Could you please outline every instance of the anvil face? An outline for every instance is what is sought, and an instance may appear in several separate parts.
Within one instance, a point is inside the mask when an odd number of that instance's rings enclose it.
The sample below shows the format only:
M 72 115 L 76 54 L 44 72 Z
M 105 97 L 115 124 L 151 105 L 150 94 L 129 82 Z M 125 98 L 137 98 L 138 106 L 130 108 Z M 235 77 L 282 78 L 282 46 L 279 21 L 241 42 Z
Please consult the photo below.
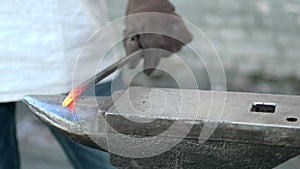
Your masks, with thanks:
M 123 156 L 130 154 L 134 158 L 143 158 L 134 154 L 140 153 L 139 142 L 130 140 L 126 143 L 127 135 L 133 136 L 137 138 L 144 138 L 157 136 L 153 146 L 143 147 L 143 151 L 154 151 L 157 143 L 169 143 L 173 139 L 182 137 L 182 144 L 188 148 L 193 145 L 193 155 L 200 154 L 199 158 L 204 158 L 205 154 L 198 151 L 205 150 L 210 152 L 211 157 L 216 157 L 217 159 L 230 160 L 226 153 L 220 153 L 220 150 L 230 153 L 234 149 L 243 161 L 247 161 L 244 166 L 258 164 L 255 153 L 260 152 L 264 158 L 268 156 L 268 163 L 265 158 L 261 160 L 268 166 L 275 166 L 300 153 L 300 123 L 299 118 L 300 96 L 271 95 L 247 93 L 217 92 L 193 90 L 163 89 L 156 89 L 137 87 L 131 87 L 124 92 L 114 93 L 116 99 L 111 99 L 107 97 L 80 97 L 75 104 L 75 113 L 61 106 L 64 96 L 27 96 L 23 100 L 42 121 L 64 133 L 72 139 L 83 144 L 100 149 L 106 149 L 105 142 L 109 143 L 113 148 L 109 150 L 122 152 L 111 152 Z M 207 138 L 204 144 L 193 144 L 206 137 L 201 137 L 205 128 L 214 129 Z M 217 103 L 210 107 L 211 102 Z M 96 147 L 95 143 L 103 148 Z M 161 157 L 154 160 L 165 159 Z M 157 149 L 163 149 L 163 145 Z M 267 152 L 261 151 L 266 148 Z M 230 145 L 227 151 L 226 146 Z M 222 110 L 221 115 L 218 110 Z M 245 153 L 245 149 L 250 152 Z
M 166 89 L 156 89 L 137 87 L 132 87 L 124 91 L 119 91 L 114 93 L 112 97 L 80 97 L 75 104 L 75 113 L 61 106 L 61 104 L 65 96 L 61 95 L 57 96 L 28 96 L 24 97 L 24 101 L 36 116 L 49 125 L 57 128 L 66 132 L 80 135 L 89 134 L 101 134 L 101 131 L 95 131 L 95 128 L 99 129 L 99 126 L 105 125 L 106 121 L 100 122 L 99 114 L 108 117 L 109 121 L 114 116 L 120 116 L 125 117 L 135 123 L 130 123 L 133 125 L 123 126 L 121 120 L 116 127 L 126 133 L 130 133 L 133 128 L 138 125 L 137 119 L 144 125 L 151 124 L 148 128 L 154 123 L 146 123 L 155 120 L 172 121 L 197 124 L 213 124 L 218 123 L 219 126 L 228 127 L 238 130 L 244 129 L 249 131 L 253 131 L 257 130 L 261 132 L 269 129 L 273 129 L 267 132 L 278 130 L 283 130 L 291 128 L 298 131 L 300 128 L 300 114 L 298 114 L 300 98 L 299 96 L 272 95 L 247 93 L 217 92 L 190 90 Z M 240 139 L 244 140 L 247 136 L 239 136 L 231 139 Z M 288 137 L 290 132 L 284 135 Z M 216 105 L 209 105 L 214 102 Z M 148 133 L 138 133 L 142 135 Z M 160 126 L 158 123 L 154 125 Z M 175 131 L 174 135 L 178 134 Z

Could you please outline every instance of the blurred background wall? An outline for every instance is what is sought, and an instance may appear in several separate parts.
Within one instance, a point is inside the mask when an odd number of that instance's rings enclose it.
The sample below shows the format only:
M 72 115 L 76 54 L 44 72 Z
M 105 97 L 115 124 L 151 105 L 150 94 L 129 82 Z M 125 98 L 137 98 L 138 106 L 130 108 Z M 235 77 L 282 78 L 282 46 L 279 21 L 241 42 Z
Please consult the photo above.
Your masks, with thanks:
M 300 9 L 300 0 L 206 0 L 191 0 L 187 1 L 177 0 L 171 0 L 175 6 L 178 13 L 193 24 L 194 24 L 206 34 L 216 48 L 224 65 L 227 81 L 227 86 L 228 90 L 274 93 L 299 94 L 300 86 Z M 110 17 L 113 20 L 123 16 L 126 2 L 122 0 L 115 0 L 113 1 L 108 1 Z M 192 42 L 191 46 L 197 46 L 201 47 L 201 44 L 194 44 L 198 42 Z M 204 55 L 210 55 L 203 47 L 202 51 Z M 190 66 L 196 70 L 200 64 Z M 205 80 L 200 78 L 198 81 Z

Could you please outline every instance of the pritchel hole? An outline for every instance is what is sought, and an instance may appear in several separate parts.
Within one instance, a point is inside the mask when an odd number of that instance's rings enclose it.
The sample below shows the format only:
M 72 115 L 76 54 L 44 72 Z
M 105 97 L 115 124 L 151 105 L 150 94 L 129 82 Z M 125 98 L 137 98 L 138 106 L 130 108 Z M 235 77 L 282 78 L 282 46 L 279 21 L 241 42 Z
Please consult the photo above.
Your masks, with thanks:
M 298 118 L 294 117 L 288 117 L 285 119 L 289 122 L 297 122 L 298 120 Z
M 141 102 L 144 103 L 146 103 L 146 101 Z
M 251 109 L 249 110 L 252 112 L 257 112 L 270 113 L 274 113 L 276 109 L 276 104 L 274 103 L 258 102 L 254 102 L 252 105 Z

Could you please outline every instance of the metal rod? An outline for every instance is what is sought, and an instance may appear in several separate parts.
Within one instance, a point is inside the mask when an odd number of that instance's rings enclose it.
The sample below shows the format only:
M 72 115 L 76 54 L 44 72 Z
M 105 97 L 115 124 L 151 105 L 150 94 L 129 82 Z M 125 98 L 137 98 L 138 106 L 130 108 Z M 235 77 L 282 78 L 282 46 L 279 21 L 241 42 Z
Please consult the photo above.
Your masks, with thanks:
M 85 88 L 88 88 L 98 83 L 105 78 L 128 63 L 132 60 L 137 56 L 135 51 L 135 53 L 129 55 L 124 57 L 117 61 L 116 62 L 105 69 L 101 71 L 94 76 L 85 81 L 77 87 L 81 86 Z
M 63 100 L 62 106 L 65 107 L 72 103 L 81 93 L 90 87 L 93 86 L 111 74 L 125 65 L 131 61 L 141 56 L 137 53 L 143 51 L 139 50 L 135 52 L 122 58 L 116 62 L 98 73 L 94 76 L 88 79 L 76 87 L 71 90 L 68 94 L 64 101 Z

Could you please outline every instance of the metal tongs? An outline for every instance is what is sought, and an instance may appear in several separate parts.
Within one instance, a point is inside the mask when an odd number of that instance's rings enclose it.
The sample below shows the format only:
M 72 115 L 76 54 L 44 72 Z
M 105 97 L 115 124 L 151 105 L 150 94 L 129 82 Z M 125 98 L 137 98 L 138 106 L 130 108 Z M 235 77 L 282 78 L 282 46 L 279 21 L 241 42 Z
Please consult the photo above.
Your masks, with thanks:
M 101 71 L 94 76 L 88 79 L 76 87 L 71 90 L 68 94 L 64 100 L 62 104 L 63 107 L 68 107 L 66 106 L 74 107 L 74 102 L 81 94 L 82 93 L 90 87 L 93 86 L 98 83 L 105 78 L 111 74 L 125 65 L 138 57 L 140 57 L 141 56 L 136 53 L 141 52 L 143 52 L 139 50 L 119 60 L 105 69 Z

